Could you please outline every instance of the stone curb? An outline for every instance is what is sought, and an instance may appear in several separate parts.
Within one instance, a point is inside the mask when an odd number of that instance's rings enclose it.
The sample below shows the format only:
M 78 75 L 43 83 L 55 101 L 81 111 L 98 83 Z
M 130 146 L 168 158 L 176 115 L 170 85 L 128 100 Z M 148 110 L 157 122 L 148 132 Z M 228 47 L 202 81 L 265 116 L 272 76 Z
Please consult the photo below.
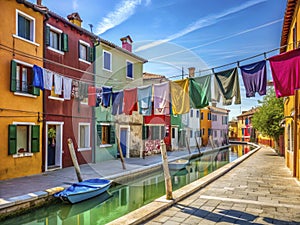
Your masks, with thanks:
M 246 144 L 254 145 L 256 148 L 248 153 L 240 157 L 234 161 L 225 165 L 217 170 L 209 174 L 204 177 L 189 184 L 173 192 L 173 200 L 166 200 L 166 196 L 163 196 L 146 205 L 119 218 L 107 224 L 111 225 L 128 224 L 132 225 L 136 224 L 140 224 L 151 218 L 156 215 L 170 207 L 176 203 L 206 186 L 225 174 L 238 165 L 255 153 L 261 148 L 261 146 L 251 143 Z

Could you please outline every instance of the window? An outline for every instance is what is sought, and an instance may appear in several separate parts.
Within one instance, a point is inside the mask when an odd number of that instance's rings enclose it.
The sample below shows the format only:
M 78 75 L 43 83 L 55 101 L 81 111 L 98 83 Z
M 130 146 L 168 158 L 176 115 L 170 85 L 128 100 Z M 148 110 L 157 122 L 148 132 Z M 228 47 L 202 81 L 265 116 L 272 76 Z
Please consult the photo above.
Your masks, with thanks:
M 222 116 L 222 124 L 225 124 L 225 126 L 228 122 L 227 116 Z
M 205 134 L 205 128 L 202 128 L 202 136 L 206 135 Z
M 209 111 L 208 116 L 208 120 L 211 120 L 211 113 Z
M 30 41 L 33 42 L 35 42 L 35 19 L 32 17 L 24 13 L 17 10 L 16 11 L 17 21 L 16 28 L 16 32 L 17 36 Z
M 103 53 L 103 69 L 110 71 L 112 71 L 111 65 L 112 63 L 112 56 L 110 52 L 104 50 Z
M 114 144 L 115 142 L 115 127 L 109 124 L 99 124 L 101 125 L 97 125 L 97 143 L 98 147 L 99 145 Z
M 63 52 L 67 52 L 68 50 L 68 35 L 64 33 L 63 32 L 62 30 L 55 28 L 55 27 L 48 24 L 47 25 L 46 27 L 45 42 L 49 49 L 56 51 L 59 53 L 63 54 Z
M 293 49 L 296 49 L 298 45 L 297 40 L 297 23 L 295 23 L 295 25 L 293 29 Z
M 134 78 L 133 73 L 133 63 L 129 61 L 126 61 L 127 66 L 126 69 L 126 77 L 129 78 Z
M 40 94 L 40 89 L 35 87 L 32 85 L 33 81 L 33 74 L 32 65 L 20 61 L 12 60 L 11 63 L 11 81 L 10 90 L 13 92 L 17 92 L 39 96 Z
M 146 139 L 151 140 L 155 140 L 159 139 L 160 140 L 164 138 L 165 136 L 165 126 L 153 126 L 145 125 L 143 131 L 143 137 L 144 141 Z
M 91 48 L 89 43 L 79 40 L 79 57 L 80 61 L 89 62 L 93 62 L 94 59 L 93 48 Z
M 214 133 L 214 137 L 217 137 L 217 131 L 215 129 Z
M 199 118 L 199 115 L 200 113 L 198 109 L 196 112 L 196 117 Z
M 208 128 L 208 136 L 212 135 L 212 131 L 211 128 Z
M 204 115 L 202 111 L 201 113 L 201 120 L 205 119 L 204 118 Z
M 192 119 L 193 115 L 193 109 L 191 109 L 190 112 L 190 116 Z
M 9 143 L 8 150 L 8 154 L 11 155 L 25 153 L 30 153 L 39 152 L 40 144 L 40 129 L 39 125 L 35 125 L 23 123 L 21 123 L 17 124 L 9 125 L 8 130 Z
M 193 138 L 193 130 L 190 130 L 190 138 Z
M 79 123 L 79 129 L 78 146 L 79 150 L 90 150 L 90 124 L 88 123 Z

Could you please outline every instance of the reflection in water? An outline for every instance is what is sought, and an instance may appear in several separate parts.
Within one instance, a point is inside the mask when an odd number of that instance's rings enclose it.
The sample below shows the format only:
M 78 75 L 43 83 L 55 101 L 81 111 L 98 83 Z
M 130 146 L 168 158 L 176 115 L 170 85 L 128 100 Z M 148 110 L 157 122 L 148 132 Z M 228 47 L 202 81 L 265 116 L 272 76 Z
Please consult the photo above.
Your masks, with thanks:
M 101 224 L 105 224 L 142 206 L 165 194 L 165 186 L 163 172 L 161 168 L 159 171 L 150 175 L 134 181 L 126 185 L 118 185 L 109 189 L 109 193 L 105 193 L 95 198 L 76 204 L 72 205 L 59 202 L 20 216 L 4 221 L 2 225 L 13 224 L 26 224 L 31 225 L 35 224 L 46 225 L 78 225 Z M 231 148 L 222 150 L 218 152 L 210 154 L 205 154 L 199 158 L 191 160 L 184 170 L 177 171 L 171 171 L 172 178 L 173 190 L 178 189 L 202 177 L 219 168 L 250 150 L 245 146 L 235 145 Z

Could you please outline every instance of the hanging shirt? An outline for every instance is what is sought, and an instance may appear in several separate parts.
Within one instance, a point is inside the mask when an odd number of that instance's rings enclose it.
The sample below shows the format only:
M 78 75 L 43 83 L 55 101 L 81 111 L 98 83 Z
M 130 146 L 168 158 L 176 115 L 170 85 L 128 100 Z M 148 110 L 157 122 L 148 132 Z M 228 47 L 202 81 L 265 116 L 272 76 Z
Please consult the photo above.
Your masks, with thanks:
M 266 95 L 267 80 L 266 65 L 266 61 L 264 60 L 262 61 L 243 66 L 240 67 L 241 72 L 244 84 L 246 91 L 246 97 L 255 97 L 255 93 L 258 92 L 259 95 Z
M 94 107 L 96 104 L 96 88 L 93 86 L 89 86 L 88 89 L 88 105 Z
M 189 78 L 189 90 L 190 102 L 190 106 L 195 109 L 198 109 L 203 108 L 209 105 L 209 101 L 208 103 L 206 92 L 201 86 L 198 82 L 196 82 L 194 78 Z
M 169 115 L 170 113 L 170 89 L 169 82 L 165 82 L 165 83 L 154 84 L 154 94 L 153 92 L 154 100 L 154 114 L 159 115 Z
M 123 91 L 118 91 L 120 92 L 113 92 L 112 95 L 112 115 L 122 114 L 123 110 Z
M 143 115 L 151 115 L 152 113 L 152 85 L 148 85 L 150 86 L 140 87 L 138 89 L 138 97 L 139 109 L 139 113 Z
M 299 78 L 300 69 L 299 71 L 300 65 L 300 49 L 296 49 L 291 51 L 280 54 L 269 58 L 272 74 L 275 90 L 276 95 L 279 99 L 279 97 L 284 97 L 294 95 L 294 90 L 300 88 L 300 76 Z
M 97 87 L 96 90 L 96 107 L 100 107 L 98 106 L 102 105 L 102 87 Z
M 71 98 L 72 83 L 72 79 L 71 78 L 63 77 L 63 83 L 64 95 L 64 99 L 66 100 L 70 100 Z
M 44 75 L 43 77 L 44 87 L 46 90 L 50 90 L 50 91 L 52 90 L 53 82 L 53 73 L 51 71 L 44 69 L 43 70 L 43 75 Z
M 112 91 L 112 87 L 102 87 L 102 106 L 106 108 L 110 106 L 110 103 Z
M 183 79 L 185 80 L 172 81 L 171 84 L 171 93 L 172 109 L 172 113 L 175 115 L 180 114 L 184 114 L 188 112 L 189 112 L 190 108 L 189 88 L 189 79 Z
M 33 75 L 34 73 L 33 82 L 33 86 L 42 89 L 40 90 L 44 90 L 43 72 L 43 69 L 40 67 L 36 65 L 34 65 L 33 68 Z
M 205 95 L 208 102 L 211 102 L 211 76 L 213 75 L 209 74 L 211 75 L 207 75 L 199 77 L 194 77 L 193 80 L 199 84 L 202 91 Z
M 125 114 L 126 115 L 132 115 L 133 110 L 134 111 L 137 111 L 137 88 L 134 88 L 130 89 L 125 89 L 124 92 L 124 98 L 123 111 Z
M 232 103 L 232 98 L 235 97 L 235 101 L 234 104 L 241 104 L 240 88 L 238 76 L 237 68 L 233 68 L 225 71 L 215 73 L 215 97 L 218 102 L 220 101 L 220 95 L 222 95 L 223 101 L 223 105 L 231 105 Z
M 55 88 L 54 86 L 55 92 L 55 94 L 60 95 L 61 95 L 62 89 L 62 76 L 58 75 L 59 74 L 54 74 L 54 80 Z

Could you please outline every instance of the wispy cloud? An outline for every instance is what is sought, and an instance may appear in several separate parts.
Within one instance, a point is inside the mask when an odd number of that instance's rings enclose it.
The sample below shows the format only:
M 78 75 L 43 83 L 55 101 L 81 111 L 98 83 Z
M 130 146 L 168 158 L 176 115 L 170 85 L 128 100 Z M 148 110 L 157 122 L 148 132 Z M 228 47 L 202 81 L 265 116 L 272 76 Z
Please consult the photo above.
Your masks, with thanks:
M 76 11 L 79 7 L 78 0 L 73 0 L 72 2 L 73 10 Z
M 161 44 L 176 39 L 196 30 L 215 24 L 222 20 L 223 18 L 227 16 L 248 8 L 255 5 L 267 1 L 265 0 L 251 0 L 241 5 L 226 10 L 220 13 L 207 16 L 203 18 L 201 18 L 189 25 L 184 29 L 172 35 L 171 35 L 165 39 L 155 41 L 147 45 L 139 47 L 136 51 L 136 52 L 144 50 Z
M 136 8 L 140 5 L 141 5 L 143 1 L 141 0 L 122 0 L 115 8 L 114 10 L 110 12 L 107 16 L 103 18 L 101 22 L 100 21 L 96 28 L 96 32 L 98 35 L 103 33 L 112 28 L 120 24 L 126 20 L 135 13 Z M 151 0 L 145 0 L 145 4 L 147 7 L 150 3 L 151 5 Z

